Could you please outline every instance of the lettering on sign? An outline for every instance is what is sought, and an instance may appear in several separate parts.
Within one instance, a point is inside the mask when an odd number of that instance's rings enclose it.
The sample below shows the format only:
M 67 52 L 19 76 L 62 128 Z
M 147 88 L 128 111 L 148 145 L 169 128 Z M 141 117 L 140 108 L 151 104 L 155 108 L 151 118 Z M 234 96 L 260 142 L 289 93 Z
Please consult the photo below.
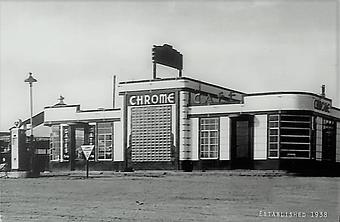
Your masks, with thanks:
M 330 113 L 328 112 L 330 112 L 331 104 L 329 102 L 323 101 L 319 99 L 315 99 L 314 102 L 314 108 L 321 111 L 326 112 Z
M 208 105 L 213 104 L 225 104 L 229 103 L 234 100 L 237 100 L 233 98 L 237 95 L 233 92 L 231 91 L 226 95 L 222 92 L 219 93 L 215 95 L 216 94 L 210 94 L 204 93 L 206 94 L 200 93 L 192 94 L 192 104 Z
M 150 105 L 165 104 L 174 104 L 175 102 L 175 93 L 173 92 L 171 93 L 167 93 L 151 94 L 137 95 L 133 95 L 129 97 L 129 105 L 132 106 Z

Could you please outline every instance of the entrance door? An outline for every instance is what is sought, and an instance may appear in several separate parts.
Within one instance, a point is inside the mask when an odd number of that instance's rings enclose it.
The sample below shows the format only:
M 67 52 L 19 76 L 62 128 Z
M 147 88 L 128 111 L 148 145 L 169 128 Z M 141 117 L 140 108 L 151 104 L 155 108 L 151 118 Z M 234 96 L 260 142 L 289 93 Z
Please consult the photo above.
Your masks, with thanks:
M 75 170 L 77 160 L 78 161 L 83 161 L 84 159 L 83 153 L 81 147 L 83 145 L 88 144 L 89 138 L 89 128 L 88 124 L 80 123 L 76 123 L 74 124 L 70 124 L 69 131 L 68 140 L 69 138 L 68 144 L 69 142 L 69 149 L 68 151 L 70 163 L 70 168 L 71 170 Z
M 253 157 L 252 146 L 253 137 L 252 118 L 249 116 L 242 117 L 232 118 L 231 145 L 231 162 L 232 168 L 242 168 L 244 169 L 252 167 L 252 155 Z

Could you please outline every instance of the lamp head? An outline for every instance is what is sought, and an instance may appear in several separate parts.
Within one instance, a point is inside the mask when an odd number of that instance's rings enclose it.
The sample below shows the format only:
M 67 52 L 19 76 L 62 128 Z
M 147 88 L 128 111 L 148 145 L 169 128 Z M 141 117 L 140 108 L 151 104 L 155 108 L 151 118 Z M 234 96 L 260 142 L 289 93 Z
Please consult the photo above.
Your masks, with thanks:
M 36 79 L 32 77 L 32 73 L 30 71 L 29 76 L 27 79 L 26 78 L 24 82 L 28 82 L 30 85 L 34 82 L 38 82 L 37 81 Z

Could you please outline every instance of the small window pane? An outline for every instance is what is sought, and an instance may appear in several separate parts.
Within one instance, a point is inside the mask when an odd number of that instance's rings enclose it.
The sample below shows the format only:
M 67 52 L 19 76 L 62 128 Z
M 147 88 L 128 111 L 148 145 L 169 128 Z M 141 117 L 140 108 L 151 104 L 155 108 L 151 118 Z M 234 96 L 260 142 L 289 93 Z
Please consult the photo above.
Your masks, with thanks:
M 278 151 L 270 151 L 270 156 L 273 157 L 277 157 L 278 155 Z
M 278 127 L 279 126 L 278 122 L 269 122 L 269 127 Z
M 270 129 L 270 135 L 278 135 L 278 131 L 280 130 L 276 129 Z
M 271 150 L 279 149 L 278 148 L 278 143 L 270 143 L 270 145 L 269 146 Z
M 270 142 L 278 142 L 278 136 L 270 136 Z
M 270 115 L 269 117 L 269 121 L 278 121 L 279 117 L 278 119 L 278 115 Z

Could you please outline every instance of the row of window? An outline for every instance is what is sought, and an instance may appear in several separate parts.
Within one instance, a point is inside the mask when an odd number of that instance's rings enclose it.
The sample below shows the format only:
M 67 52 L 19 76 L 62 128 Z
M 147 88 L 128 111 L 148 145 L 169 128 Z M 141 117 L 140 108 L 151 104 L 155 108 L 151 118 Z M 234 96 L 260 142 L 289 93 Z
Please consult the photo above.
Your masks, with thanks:
M 278 114 L 274 115 L 268 115 L 268 158 L 274 158 L 315 159 L 315 142 L 311 140 L 316 137 L 312 135 L 315 128 L 315 117 L 307 115 Z M 200 118 L 200 159 L 218 159 L 219 136 L 220 133 L 219 128 L 219 118 Z M 336 122 L 332 120 L 323 119 L 322 124 L 322 160 L 335 161 L 336 133 Z
M 50 137 L 50 159 L 56 161 L 69 161 L 70 157 L 71 137 L 71 127 L 75 127 L 72 130 L 74 131 L 75 159 L 81 160 L 85 158 L 83 154 L 81 146 L 87 144 L 92 145 L 96 145 L 90 156 L 88 160 L 112 160 L 113 142 L 113 126 L 111 122 L 106 122 L 104 123 L 98 123 L 95 125 L 84 126 L 80 126 L 56 125 L 52 126 L 52 131 Z
M 322 127 L 317 126 L 316 117 L 305 115 L 290 115 L 283 114 L 279 115 L 269 115 L 269 158 L 294 158 L 317 159 L 317 158 L 328 161 L 335 161 L 336 143 L 336 122 L 333 120 L 323 118 L 321 123 L 317 123 Z M 321 146 L 323 151 L 316 156 L 316 146 Z M 322 139 L 322 144 L 316 145 L 316 137 L 319 137 L 320 135 Z M 321 129 L 319 133 L 317 127 Z
M 172 136 L 171 131 L 171 106 L 163 106 L 156 109 L 136 107 L 132 109 L 132 120 L 139 116 L 139 121 L 133 122 L 131 126 L 131 135 L 132 161 L 169 161 L 171 157 Z M 314 117 L 306 115 L 276 114 L 274 115 L 268 115 L 268 158 L 315 158 L 315 141 L 312 141 L 316 122 Z M 76 151 L 76 159 L 85 159 L 81 149 L 81 145 L 86 144 L 92 144 L 96 147 L 89 159 L 108 160 L 112 160 L 113 146 L 113 127 L 112 123 L 98 123 L 87 127 L 74 127 L 74 132 Z M 199 125 L 199 151 L 201 159 L 217 159 L 220 145 L 220 133 L 219 118 L 200 118 Z M 51 140 L 51 160 L 55 160 L 68 161 L 70 157 L 70 126 L 52 126 Z M 323 119 L 322 123 L 322 145 L 323 149 L 322 153 L 323 159 L 332 160 L 335 156 L 335 152 L 336 122 L 331 120 Z M 145 124 L 146 119 L 152 119 L 153 125 Z M 155 115 L 155 112 L 160 112 L 164 114 L 163 116 Z

